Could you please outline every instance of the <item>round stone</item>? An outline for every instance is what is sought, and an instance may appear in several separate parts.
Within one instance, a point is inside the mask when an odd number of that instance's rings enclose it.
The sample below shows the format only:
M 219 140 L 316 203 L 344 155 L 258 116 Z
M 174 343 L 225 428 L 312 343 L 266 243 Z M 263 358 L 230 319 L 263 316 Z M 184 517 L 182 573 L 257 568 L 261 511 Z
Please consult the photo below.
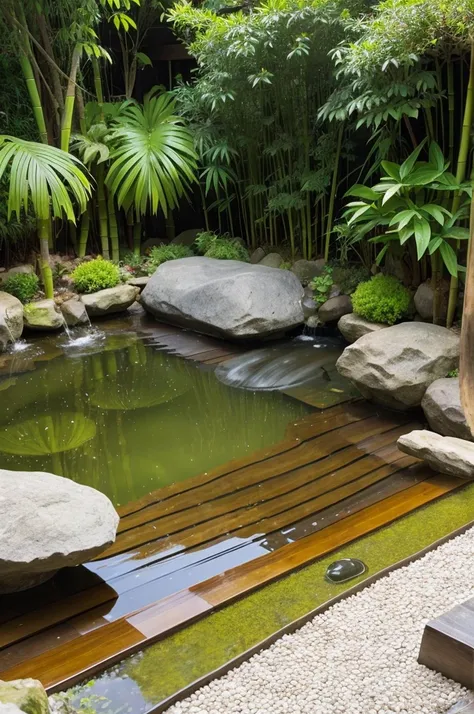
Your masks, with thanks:
M 353 558 L 345 558 L 336 561 L 329 565 L 324 578 L 331 583 L 342 583 L 363 574 L 367 571 L 367 567 L 361 560 Z

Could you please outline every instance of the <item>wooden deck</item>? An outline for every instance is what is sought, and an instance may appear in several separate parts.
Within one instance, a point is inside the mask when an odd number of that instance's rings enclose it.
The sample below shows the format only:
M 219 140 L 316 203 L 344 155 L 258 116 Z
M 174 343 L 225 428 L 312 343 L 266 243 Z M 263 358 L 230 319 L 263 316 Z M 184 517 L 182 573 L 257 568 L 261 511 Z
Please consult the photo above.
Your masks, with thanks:
M 121 518 L 117 540 L 99 559 L 80 568 L 61 571 L 55 578 L 33 591 L 0 597 L 0 679 L 36 677 L 52 692 L 73 685 L 187 623 L 370 532 L 464 485 L 463 481 L 435 473 L 397 450 L 396 438 L 420 425 L 404 415 L 385 412 L 363 402 L 342 404 L 314 412 L 289 427 L 283 442 L 180 483 L 170 485 L 120 509 Z M 237 354 L 239 349 L 196 334 L 185 339 L 180 329 L 155 324 L 149 338 L 156 346 L 211 365 Z

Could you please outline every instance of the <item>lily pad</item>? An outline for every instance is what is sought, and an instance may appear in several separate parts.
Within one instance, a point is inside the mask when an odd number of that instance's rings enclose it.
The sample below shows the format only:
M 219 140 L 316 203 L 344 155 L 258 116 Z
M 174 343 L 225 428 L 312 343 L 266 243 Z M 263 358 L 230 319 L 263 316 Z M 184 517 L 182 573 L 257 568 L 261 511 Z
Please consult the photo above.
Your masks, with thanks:
M 59 453 L 75 449 L 96 436 L 96 424 L 81 413 L 65 412 L 58 415 L 47 415 L 9 426 L 0 432 L 0 451 L 9 454 L 24 456 L 41 456 Z
M 135 378 L 130 381 L 120 381 L 120 372 L 117 380 L 101 379 L 90 398 L 91 404 L 105 410 L 118 410 L 125 411 L 151 407 L 171 401 L 187 392 L 190 387 L 187 380 L 179 380 L 173 377 L 166 378 L 156 383 L 150 383 L 149 377 L 145 372 L 144 376 L 137 371 Z

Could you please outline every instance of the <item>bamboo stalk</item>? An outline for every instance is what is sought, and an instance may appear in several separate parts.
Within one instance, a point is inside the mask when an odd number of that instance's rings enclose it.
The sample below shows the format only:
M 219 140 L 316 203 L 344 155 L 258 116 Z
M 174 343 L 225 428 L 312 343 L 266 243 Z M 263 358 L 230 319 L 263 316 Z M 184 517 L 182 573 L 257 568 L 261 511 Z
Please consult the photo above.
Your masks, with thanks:
M 465 101 L 461 138 L 458 156 L 456 175 L 456 179 L 457 183 L 462 183 L 465 179 L 467 171 L 467 163 L 471 139 L 471 134 L 474 109 L 474 40 L 471 44 L 470 66 L 469 79 Z M 447 317 L 446 323 L 447 327 L 451 327 L 453 322 L 457 302 L 459 281 L 458 276 L 451 276 L 449 294 Z M 457 192 L 453 198 L 452 213 L 455 213 L 459 209 L 461 198 L 460 192 Z M 454 246 L 456 253 L 459 251 L 459 241 L 456 241 Z
M 447 83 L 448 105 L 448 158 L 451 167 L 454 157 L 454 136 L 455 120 L 454 116 L 455 106 L 454 79 L 454 67 L 450 55 L 447 61 Z
M 25 50 L 20 55 L 19 59 L 25 81 L 32 106 L 33 112 L 38 129 L 41 142 L 47 144 L 48 142 L 48 137 L 43 109 L 31 62 Z
M 107 204 L 105 192 L 104 177 L 104 164 L 100 163 L 97 167 L 97 197 L 99 221 L 99 231 L 102 255 L 106 259 L 110 259 L 108 232 L 108 225 Z
M 86 254 L 89 232 L 90 226 L 90 208 L 89 204 L 86 210 L 81 217 L 80 234 L 78 250 L 78 256 L 83 258 Z
M 76 92 L 76 82 L 79 66 L 81 54 L 81 47 L 77 44 L 74 48 L 71 61 L 71 68 L 69 76 L 65 101 L 61 131 L 61 137 L 60 146 L 63 151 L 69 152 L 69 144 L 72 128 L 72 121 L 74 109 Z
M 460 353 L 460 388 L 461 402 L 465 417 L 471 432 L 474 436 L 474 362 L 473 358 L 474 352 L 474 251 L 473 247 L 474 241 L 474 197 L 471 201 L 470 220 L 470 237 L 468 251 L 467 268 L 464 299 L 463 316 L 461 332 Z
M 99 63 L 97 57 L 93 56 L 91 60 L 93 70 L 94 84 L 97 102 L 99 107 L 100 113 L 100 121 L 104 121 L 103 106 L 104 100 L 102 83 Z
M 49 253 L 49 239 L 51 231 L 51 219 L 38 219 L 38 233 L 40 241 L 40 270 L 46 299 L 51 299 L 54 297 L 54 293 L 52 271 L 50 264 Z
M 324 257 L 327 262 L 329 255 L 330 239 L 331 237 L 335 202 L 337 183 L 339 162 L 340 158 L 344 128 L 344 123 L 342 123 L 339 129 L 337 142 L 336 155 L 334 161 L 334 168 L 330 196 L 327 221 L 326 230 L 326 236 L 324 253 Z
M 135 256 L 140 256 L 141 244 L 141 222 L 137 221 L 133 227 L 133 252 Z
M 111 253 L 112 259 L 114 262 L 118 262 L 120 258 L 119 251 L 119 241 L 117 217 L 115 207 L 113 196 L 110 191 L 108 194 L 108 202 L 107 200 L 110 241 Z

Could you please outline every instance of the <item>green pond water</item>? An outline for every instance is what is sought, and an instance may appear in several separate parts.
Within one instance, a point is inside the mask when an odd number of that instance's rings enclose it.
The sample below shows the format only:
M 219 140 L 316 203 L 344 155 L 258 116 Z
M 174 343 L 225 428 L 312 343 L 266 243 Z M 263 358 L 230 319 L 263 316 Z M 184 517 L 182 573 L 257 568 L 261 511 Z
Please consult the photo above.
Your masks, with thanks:
M 216 379 L 213 369 L 165 353 L 145 344 L 133 331 L 116 331 L 112 328 L 70 343 L 65 336 L 40 339 L 0 364 L 0 396 L 2 403 L 0 418 L 0 467 L 15 470 L 39 470 L 50 471 L 96 488 L 111 498 L 115 505 L 124 504 L 160 487 L 183 480 L 282 439 L 289 421 L 301 418 L 311 408 L 278 392 L 254 392 L 225 386 Z

